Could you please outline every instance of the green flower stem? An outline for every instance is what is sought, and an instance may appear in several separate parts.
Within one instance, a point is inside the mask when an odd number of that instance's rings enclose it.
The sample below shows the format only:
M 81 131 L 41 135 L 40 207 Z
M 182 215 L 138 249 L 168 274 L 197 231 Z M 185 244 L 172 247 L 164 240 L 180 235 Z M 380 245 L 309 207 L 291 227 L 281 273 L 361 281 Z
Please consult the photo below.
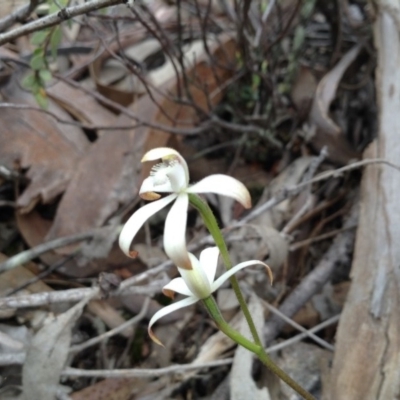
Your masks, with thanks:
M 203 219 L 206 226 L 220 251 L 227 270 L 232 269 L 232 263 L 230 259 L 227 247 L 220 229 L 213 213 L 207 203 L 203 201 L 200 197 L 194 194 L 189 194 L 189 201 L 199 212 Z M 238 280 L 235 276 L 231 276 L 230 282 L 248 324 L 254 340 L 257 345 L 262 347 L 262 343 L 259 336 L 253 320 L 239 286 Z
M 232 328 L 224 319 L 213 297 L 211 296 L 203 300 L 204 305 L 220 330 L 234 341 L 256 355 L 264 365 L 268 368 L 281 379 L 306 400 L 316 400 L 313 396 L 296 382 L 277 365 L 274 363 L 265 351 L 263 347 L 250 341 Z

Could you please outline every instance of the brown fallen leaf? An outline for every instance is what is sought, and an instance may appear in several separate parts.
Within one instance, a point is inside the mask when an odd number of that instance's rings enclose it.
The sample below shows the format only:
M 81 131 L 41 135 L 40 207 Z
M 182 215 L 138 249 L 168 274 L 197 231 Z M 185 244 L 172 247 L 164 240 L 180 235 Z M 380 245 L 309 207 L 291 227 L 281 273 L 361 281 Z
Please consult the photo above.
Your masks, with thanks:
M 292 88 L 291 95 L 292 100 L 302 118 L 306 118 L 309 112 L 313 102 L 313 100 L 317 86 L 317 81 L 312 72 L 311 69 L 303 66 L 301 66 Z
M 90 126 L 102 126 L 106 127 L 115 125 L 115 123 L 117 116 L 100 104 L 91 96 L 63 82 L 59 81 L 49 87 L 46 91 L 49 97 L 53 99 L 57 104 L 68 112 L 80 122 Z M 107 131 L 98 130 L 99 134 L 107 133 Z
M 0 297 L 4 297 L 13 290 L 27 283 L 32 280 L 35 276 L 30 270 L 22 266 L 3 272 L 0 276 Z M 52 291 L 53 289 L 43 282 L 39 280 L 31 284 L 24 289 L 25 293 L 36 293 Z M 6 318 L 10 318 L 15 314 L 16 310 L 14 309 L 7 309 L 5 310 L 1 310 L 0 315 L 0 319 Z M 0 262 L 6 261 L 8 257 L 2 253 L 0 253 Z
M 75 392 L 69 397 L 74 400 L 126 400 L 130 399 L 133 393 L 143 389 L 147 382 L 147 379 L 127 378 L 118 379 L 114 378 L 109 378 L 96 383 L 81 390 Z
M 331 160 L 345 165 L 350 160 L 359 156 L 351 147 L 344 135 L 340 127 L 333 121 L 329 115 L 329 110 L 331 103 L 334 99 L 337 88 L 344 73 L 360 52 L 361 46 L 357 45 L 347 52 L 332 70 L 325 75 L 318 84 L 310 114 L 310 124 L 316 128 L 315 134 L 311 139 L 311 144 L 319 150 L 324 146 L 328 146 L 328 156 Z
M 68 183 L 75 172 L 76 165 L 89 145 L 88 141 L 81 129 L 70 125 L 57 124 L 53 118 L 39 111 L 15 109 L 0 112 L 0 157 L 3 165 L 13 170 L 26 171 L 26 176 L 29 181 L 29 185 L 18 198 L 17 203 L 21 212 L 28 212 L 39 202 L 48 203 L 64 191 Z M 3 93 L 4 100 L 8 102 L 37 106 L 29 93 L 21 93 L 12 83 Z M 49 111 L 66 120 L 71 119 L 67 114 L 54 104 L 50 104 Z
M 89 261 L 84 265 L 79 264 L 75 256 L 66 262 L 56 270 L 66 276 L 77 277 L 84 277 L 96 274 L 102 271 L 111 270 L 122 265 L 130 268 L 131 273 L 137 273 L 141 271 L 143 266 L 136 260 L 128 259 L 121 251 L 118 245 L 114 244 L 107 258 L 93 259 Z M 29 213 L 25 214 L 16 213 L 16 217 L 18 228 L 22 235 L 25 241 L 31 248 L 43 243 L 52 223 L 48 220 L 41 217 L 37 211 L 34 210 Z M 41 254 L 40 259 L 46 264 L 51 265 L 61 260 L 64 256 L 53 251 Z
M 102 226 L 105 222 L 118 208 L 122 204 L 129 202 L 137 192 L 139 183 L 138 178 L 140 171 L 140 161 L 147 136 L 131 130 L 117 130 L 101 136 L 89 149 L 85 157 L 77 166 L 77 171 L 66 191 L 59 205 L 54 222 L 47 236 L 47 240 L 87 231 L 93 228 Z M 127 126 L 131 122 L 127 117 L 122 116 L 117 120 L 125 121 Z M 59 253 L 68 253 L 74 246 L 64 250 L 60 249 Z

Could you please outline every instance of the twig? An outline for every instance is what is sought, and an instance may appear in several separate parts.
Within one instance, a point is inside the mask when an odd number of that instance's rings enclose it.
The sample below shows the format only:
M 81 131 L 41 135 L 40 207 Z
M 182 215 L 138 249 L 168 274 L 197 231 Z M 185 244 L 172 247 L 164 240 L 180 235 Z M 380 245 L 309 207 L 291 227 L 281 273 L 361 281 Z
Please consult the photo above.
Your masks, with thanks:
M 66 120 L 61 118 L 52 112 L 42 108 L 24 104 L 6 103 L 0 103 L 0 109 L 3 108 L 7 109 L 7 108 L 23 110 L 29 110 L 43 113 L 49 116 L 59 123 L 69 125 L 77 126 L 84 129 L 97 130 L 124 130 L 135 129 L 143 125 L 142 124 L 120 125 L 112 125 L 106 126 L 90 124 L 72 120 Z
M 153 369 L 125 369 L 103 370 L 86 370 L 74 368 L 67 368 L 62 372 L 61 376 L 78 377 L 88 377 L 111 378 L 134 378 L 132 377 L 141 378 L 159 377 L 165 375 L 179 374 L 187 371 L 206 368 L 210 368 L 232 364 L 232 358 L 222 360 L 218 360 L 201 364 L 197 364 L 175 365 L 163 368 Z
M 349 256 L 354 240 L 355 234 L 354 230 L 346 230 L 337 236 L 332 244 L 320 261 L 316 268 L 309 273 L 279 307 L 279 311 L 288 317 L 292 317 L 316 292 L 318 292 L 329 279 L 334 269 L 338 262 L 343 262 L 348 261 Z M 266 343 L 270 343 L 278 334 L 286 322 L 281 318 L 274 315 L 267 321 L 264 332 Z M 344 224 L 344 228 L 352 226 L 356 223 L 358 216 L 358 202 L 356 201 L 353 206 L 347 219 Z
M 13 309 L 28 308 L 53 304 L 67 302 L 76 302 L 81 300 L 87 296 L 91 296 L 94 298 L 102 298 L 103 295 L 98 287 L 92 288 L 83 288 L 44 292 L 36 293 L 28 295 L 23 295 L 0 298 L 0 310 L 11 308 Z M 108 296 L 112 297 L 135 294 L 151 295 L 160 292 L 162 288 L 166 283 L 165 279 L 160 279 L 151 283 L 150 285 L 142 286 L 137 286 L 129 287 L 136 283 L 147 279 L 150 275 L 151 270 L 132 278 L 130 286 L 125 285 L 117 290 L 109 293 Z
M 62 22 L 70 19 L 76 16 L 84 14 L 107 7 L 118 4 L 126 3 L 126 0 L 93 0 L 79 5 L 65 8 L 60 11 L 34 21 L 0 35 L 0 46 L 15 39 L 33 32 L 56 25 Z
M 289 220 L 281 231 L 281 234 L 288 234 L 296 224 L 309 210 L 313 203 L 311 190 L 312 186 L 310 182 L 303 190 L 305 190 L 307 194 L 304 204 L 293 217 Z M 320 154 L 312 161 L 307 171 L 302 180 L 302 182 L 309 182 L 313 178 L 319 167 L 328 155 L 327 147 L 325 145 L 321 150 Z
M 141 310 L 139 314 L 115 328 L 108 331 L 83 343 L 71 347 L 69 351 L 71 353 L 76 353 L 103 341 L 108 338 L 112 337 L 122 331 L 126 328 L 136 324 L 142 320 L 146 315 L 150 301 L 150 297 L 147 297 L 144 302 Z
M 29 250 L 24 251 L 10 258 L 4 262 L 0 264 L 0 273 L 14 268 L 32 260 L 33 259 L 51 250 L 72 244 L 78 242 L 85 240 L 90 239 L 94 237 L 98 231 L 98 229 L 87 232 L 56 239 L 52 241 L 39 245 Z
M 333 177 L 337 177 L 346 172 L 373 164 L 384 164 L 400 171 L 400 166 L 399 166 L 384 159 L 380 159 L 367 159 L 353 163 L 349 165 L 330 171 L 325 172 L 318 175 L 314 178 L 310 180 L 289 188 L 286 188 L 280 191 L 273 197 L 247 215 L 234 225 L 234 227 L 242 225 L 257 217 L 266 211 L 288 198 L 297 195 L 304 187 Z
M 39 4 L 39 0 L 30 0 L 29 4 L 25 5 L 18 9 L 14 11 L 0 20 L 0 31 L 3 31 L 7 29 L 12 26 L 15 22 L 17 22 L 21 23 L 25 21 L 37 6 Z
M 339 314 L 319 324 L 311 329 L 308 330 L 280 343 L 269 347 L 266 351 L 269 353 L 275 352 L 292 345 L 308 337 L 310 332 L 311 333 L 315 333 L 339 321 L 340 317 L 340 314 Z
M 307 239 L 296 242 L 290 245 L 289 250 L 291 252 L 295 251 L 300 248 L 304 246 L 307 246 L 314 243 L 334 237 L 338 234 L 344 232 L 344 231 L 353 229 L 357 228 L 357 225 L 353 225 L 355 226 L 351 226 L 344 228 L 336 229 L 321 235 L 317 236 Z
M 96 99 L 102 103 L 111 107 L 123 114 L 143 125 L 166 132 L 174 134 L 189 136 L 190 135 L 196 135 L 202 133 L 208 129 L 209 129 L 209 124 L 204 124 L 200 127 L 187 129 L 181 128 L 176 128 L 161 124 L 151 122 L 144 119 L 139 116 L 129 109 L 123 106 L 116 102 L 111 100 L 97 92 L 93 91 L 82 86 L 78 82 L 72 81 L 74 80 L 58 75 L 54 75 L 59 79 L 67 83 L 73 87 L 78 89 Z
M 261 19 L 261 23 L 256 32 L 253 43 L 253 47 L 257 48 L 259 46 L 262 33 L 265 26 L 265 24 L 274 6 L 275 6 L 276 0 L 270 0 L 263 14 Z
M 312 332 L 306 329 L 285 315 L 280 311 L 279 310 L 268 303 L 264 301 L 263 300 L 263 304 L 274 314 L 280 318 L 284 321 L 291 325 L 296 329 L 300 331 L 305 335 L 310 338 L 323 347 L 331 351 L 334 351 L 334 346 L 328 343 L 324 340 L 317 336 Z

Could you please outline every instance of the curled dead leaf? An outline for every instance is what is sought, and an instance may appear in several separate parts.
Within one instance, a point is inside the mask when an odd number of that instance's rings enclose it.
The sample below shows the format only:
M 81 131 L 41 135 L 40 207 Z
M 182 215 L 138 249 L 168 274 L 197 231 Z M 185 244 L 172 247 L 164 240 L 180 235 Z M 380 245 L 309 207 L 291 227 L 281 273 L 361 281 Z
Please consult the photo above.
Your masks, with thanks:
M 356 58 L 362 46 L 358 45 L 348 51 L 336 65 L 333 69 L 326 74 L 318 84 L 310 114 L 310 124 L 316 128 L 315 136 L 311 139 L 311 144 L 319 150 L 324 146 L 328 146 L 328 157 L 332 160 L 341 163 L 347 163 L 350 159 L 358 157 L 358 154 L 353 150 L 345 137 L 341 129 L 332 119 L 329 115 L 329 108 L 335 96 L 337 88 L 343 75 L 346 70 Z

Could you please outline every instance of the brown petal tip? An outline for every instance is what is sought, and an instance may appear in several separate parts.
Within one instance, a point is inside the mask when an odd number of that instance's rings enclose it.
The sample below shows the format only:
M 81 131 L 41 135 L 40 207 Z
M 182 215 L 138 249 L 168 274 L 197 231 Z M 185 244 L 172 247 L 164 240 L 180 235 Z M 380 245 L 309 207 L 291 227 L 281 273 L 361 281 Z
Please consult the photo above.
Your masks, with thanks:
M 273 285 L 273 274 L 271 268 L 266 264 L 264 264 L 267 270 L 268 276 L 270 280 L 271 285 Z
M 145 193 L 141 193 L 140 196 L 143 199 L 149 201 L 157 200 L 162 197 L 158 194 L 154 192 L 143 192 Z
M 139 253 L 139 252 L 134 250 L 130 250 L 129 253 L 129 257 L 133 258 L 137 258 Z
M 165 348 L 165 347 L 160 340 L 156 337 L 150 327 L 148 330 L 148 333 L 152 341 L 161 346 Z
M 175 295 L 175 292 L 169 289 L 162 289 L 163 294 L 167 297 L 168 297 L 172 299 L 174 299 Z

